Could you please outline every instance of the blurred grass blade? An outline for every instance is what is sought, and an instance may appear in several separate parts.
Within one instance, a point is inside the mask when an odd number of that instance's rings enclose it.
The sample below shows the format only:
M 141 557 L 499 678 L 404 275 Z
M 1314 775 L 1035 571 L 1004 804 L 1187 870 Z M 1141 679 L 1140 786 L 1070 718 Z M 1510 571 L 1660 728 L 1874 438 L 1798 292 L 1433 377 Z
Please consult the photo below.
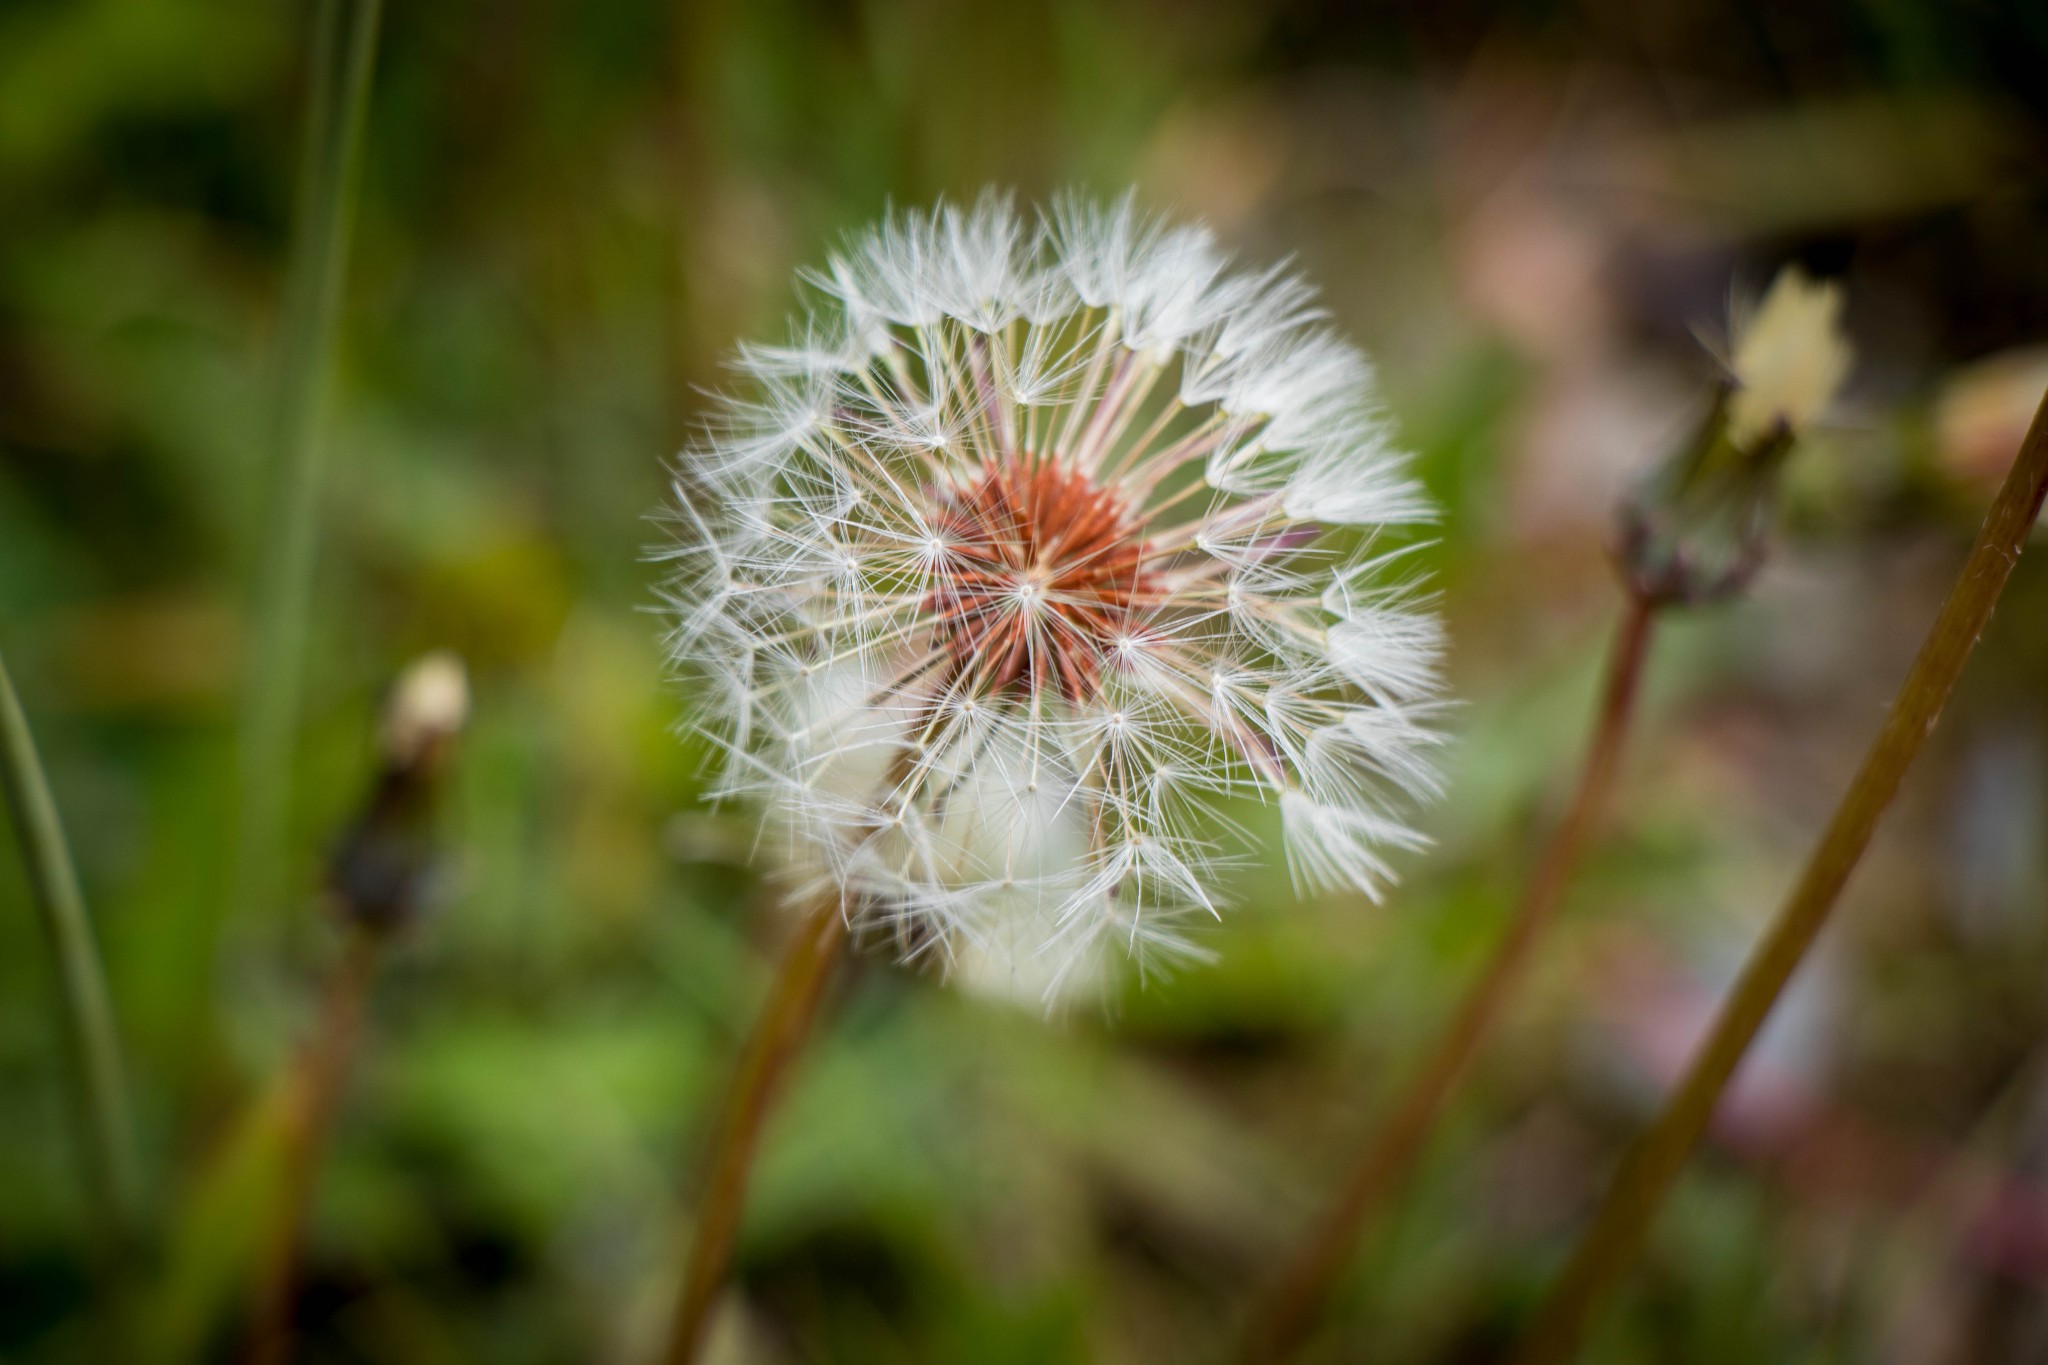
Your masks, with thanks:
M 290 1072 L 286 1072 L 249 1101 L 201 1163 L 179 1202 L 166 1237 L 163 1271 L 142 1317 L 151 1349 L 149 1358 L 165 1365 L 181 1365 L 201 1358 L 247 1285 L 257 1261 L 264 1220 L 280 1184 L 285 1161 L 287 1120 L 290 1103 Z
M 88 1201 L 96 1226 L 92 1231 L 113 1264 L 132 1247 L 139 1228 L 139 1176 L 136 1164 L 131 1111 L 111 1002 L 75 868 L 29 726 L 4 663 L 0 658 L 0 776 L 57 970 L 62 1027 L 68 1051 Z
M 234 908 L 245 912 L 273 895 L 292 784 L 294 741 L 300 707 L 316 552 L 326 419 L 364 124 L 374 64 L 382 0 L 324 0 L 316 20 L 294 255 L 287 287 L 275 430 L 276 463 L 266 518 L 240 747 L 240 802 L 237 829 Z

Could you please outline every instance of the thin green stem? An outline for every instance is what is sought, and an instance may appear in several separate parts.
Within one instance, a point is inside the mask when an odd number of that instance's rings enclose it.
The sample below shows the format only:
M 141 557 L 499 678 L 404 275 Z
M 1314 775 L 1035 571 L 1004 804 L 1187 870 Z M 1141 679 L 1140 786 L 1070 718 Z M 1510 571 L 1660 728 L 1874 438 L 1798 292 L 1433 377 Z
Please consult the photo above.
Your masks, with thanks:
M 60 819 L 27 720 L 4 664 L 0 659 L 0 775 L 34 895 L 56 966 L 62 1032 L 68 1052 L 82 1172 L 96 1237 L 111 1266 L 122 1262 L 139 1232 L 140 1179 L 136 1162 L 131 1109 L 115 1020 L 88 913 Z
M 745 1047 L 718 1124 L 689 1256 L 664 1359 L 671 1365 L 691 1365 L 698 1357 L 711 1312 L 728 1271 L 752 1166 L 767 1116 L 818 1009 L 829 973 L 847 937 L 847 922 L 836 893 L 821 894 L 795 933 L 779 966 L 766 1002 Z
M 276 462 L 259 577 L 240 751 L 240 804 L 237 822 L 235 908 L 244 912 L 272 896 L 291 791 L 293 744 L 299 716 L 316 552 L 325 429 L 364 123 L 374 64 L 382 0 L 325 0 L 316 19 L 294 258 L 286 293 L 275 440 Z
M 1658 606 L 1651 598 L 1631 592 L 1613 647 L 1594 731 L 1567 811 L 1513 912 L 1505 935 L 1434 1047 L 1360 1157 L 1339 1194 L 1256 1306 L 1238 1358 L 1253 1365 L 1284 1360 L 1298 1348 L 1371 1217 L 1415 1161 L 1461 1076 L 1497 1022 L 1529 964 L 1608 808 L 1636 702 Z
M 1717 1102 L 1778 997 L 1819 933 L 1950 695 L 2013 570 L 2048 493 L 2048 397 L 2046 397 L 1961 571 L 1873 744 L 1787 901 L 1752 956 L 1680 1085 L 1655 1123 L 1626 1160 L 1558 1287 L 1536 1319 L 1516 1359 L 1522 1365 L 1557 1365 L 1571 1357 L 1599 1300 L 1633 1259 L 1657 1211 L 1712 1117 Z

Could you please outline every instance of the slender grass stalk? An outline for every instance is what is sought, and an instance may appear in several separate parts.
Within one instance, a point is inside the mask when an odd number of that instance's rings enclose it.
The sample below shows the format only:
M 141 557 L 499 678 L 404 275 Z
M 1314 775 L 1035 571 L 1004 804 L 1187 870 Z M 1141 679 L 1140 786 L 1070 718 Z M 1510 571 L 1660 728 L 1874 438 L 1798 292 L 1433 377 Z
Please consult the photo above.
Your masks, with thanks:
M 1635 1256 L 1651 1222 L 1710 1120 L 1718 1099 L 1786 984 L 1817 937 L 1926 737 L 1931 732 L 2012 572 L 2048 493 L 2048 395 L 2044 398 L 2017 458 L 1889 714 L 1786 903 L 1750 959 L 1675 1094 L 1624 1163 L 1556 1291 L 1541 1310 L 1515 1358 L 1522 1365 L 1555 1365 L 1571 1357 L 1599 1300 Z
M 847 937 L 847 920 L 835 893 L 823 893 L 795 933 L 779 965 L 767 999 L 748 1040 L 720 1117 L 665 1359 L 668 1365 L 689 1365 L 698 1358 L 712 1308 L 728 1272 L 751 1169 L 768 1112 L 817 1013 L 825 983 Z
M 243 912 L 271 897 L 279 864 L 278 848 L 291 795 L 293 741 L 299 716 L 317 541 L 319 498 L 334 349 L 346 268 L 364 120 L 373 71 L 382 0 L 324 0 L 316 20 L 293 263 L 285 297 L 281 367 L 275 430 L 276 458 L 257 593 L 240 748 L 240 785 L 233 905 Z
M 306 1231 L 321 1164 L 345 1080 L 356 1050 L 367 999 L 388 935 L 377 928 L 356 927 L 328 982 L 315 1033 L 300 1058 L 286 1101 L 282 1127 L 282 1190 L 273 1208 L 275 1222 L 264 1255 L 252 1320 L 248 1360 L 251 1365 L 281 1365 L 289 1358 Z
M 1523 975 L 1609 805 L 1660 603 L 1651 597 L 1631 591 L 1609 660 L 1596 724 L 1567 811 L 1511 916 L 1506 934 L 1394 1108 L 1361 1155 L 1339 1195 L 1255 1306 L 1239 1359 L 1260 1364 L 1286 1359 L 1299 1347 L 1368 1222 L 1414 1162 L 1458 1080 L 1498 1020 Z
M 57 809 L 24 712 L 4 663 L 0 658 L 0 774 L 35 900 L 56 966 L 61 1033 L 67 1050 L 81 1169 L 94 1235 L 110 1267 L 122 1263 L 139 1233 L 140 1179 L 136 1162 L 131 1111 L 117 1029 L 88 913 Z

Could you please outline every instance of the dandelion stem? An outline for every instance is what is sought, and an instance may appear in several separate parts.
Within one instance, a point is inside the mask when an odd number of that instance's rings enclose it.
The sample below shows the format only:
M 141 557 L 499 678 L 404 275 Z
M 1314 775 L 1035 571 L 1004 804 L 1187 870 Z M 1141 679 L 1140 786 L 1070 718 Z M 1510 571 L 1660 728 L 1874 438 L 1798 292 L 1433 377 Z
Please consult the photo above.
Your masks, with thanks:
M 1820 931 L 1924 741 L 1931 732 L 2015 565 L 2048 493 L 2048 397 L 2044 400 L 1959 575 L 1871 748 L 1778 916 L 1752 955 L 1681 1083 L 1654 1124 L 1627 1158 L 1558 1287 L 1536 1318 L 1516 1359 L 1523 1365 L 1557 1365 L 1571 1357 L 1598 1302 L 1636 1253 L 1652 1221 L 1710 1120 L 1718 1099 L 1786 984 Z
M 270 897 L 278 861 L 277 850 L 290 797 L 293 743 L 299 712 L 316 549 L 325 423 L 364 121 L 374 62 L 382 0 L 323 0 L 316 20 L 293 263 L 284 305 L 283 342 L 275 431 L 276 458 L 257 593 L 246 706 L 240 740 L 240 803 L 237 823 L 235 908 L 244 912 Z
M 0 777 L 57 972 L 61 1028 L 69 1058 L 83 1180 L 97 1238 L 110 1268 L 117 1274 L 138 1232 L 139 1177 L 136 1164 L 131 1111 L 115 1020 L 90 921 L 61 822 L 28 722 L 4 663 L 0 659 Z
M 821 894 L 787 947 L 746 1047 L 719 1118 L 700 1208 L 665 1359 L 669 1365 L 690 1365 L 698 1356 L 712 1308 L 728 1272 L 750 1173 L 768 1112 L 819 1007 L 827 977 L 847 937 L 847 920 L 835 893 Z
M 388 935 L 374 928 L 356 927 L 328 982 L 316 1031 L 299 1058 L 287 1097 L 283 1122 L 280 1190 L 254 1308 L 248 1360 L 251 1365 L 280 1365 L 289 1358 L 306 1231 L 320 1168 L 344 1083 L 357 1046 L 365 1004 Z
M 1373 1214 L 1416 1159 L 1454 1087 L 1501 1014 L 1531 960 L 1536 944 L 1553 919 L 1577 866 L 1608 808 L 1659 607 L 1651 598 L 1631 593 L 1612 649 L 1597 721 L 1567 812 L 1515 908 L 1503 939 L 1392 1111 L 1363 1152 L 1338 1197 L 1256 1306 L 1240 1358 L 1247 1362 L 1275 1362 L 1289 1357 L 1301 1345 L 1332 1285 Z

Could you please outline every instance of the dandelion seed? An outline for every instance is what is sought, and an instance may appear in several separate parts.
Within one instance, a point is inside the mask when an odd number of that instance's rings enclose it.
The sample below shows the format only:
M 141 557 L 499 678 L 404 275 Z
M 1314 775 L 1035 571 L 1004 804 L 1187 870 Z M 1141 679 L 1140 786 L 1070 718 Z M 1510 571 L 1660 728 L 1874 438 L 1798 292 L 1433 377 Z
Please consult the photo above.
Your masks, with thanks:
M 1371 543 L 1380 529 L 1423 521 L 1429 511 L 1374 405 L 1367 361 L 1322 322 L 1307 284 L 1284 270 L 1234 276 L 1207 231 L 1146 220 L 1127 198 L 1106 207 L 1069 197 L 1033 222 L 992 192 L 972 205 L 892 215 L 807 278 L 827 301 L 786 346 L 743 348 L 735 363 L 750 382 L 680 462 L 670 645 L 678 666 L 699 677 L 697 724 L 728 751 L 719 793 L 763 804 L 793 855 L 836 884 L 849 911 L 975 980 L 1051 998 L 1099 979 L 1115 953 L 1188 955 L 1182 921 L 1218 913 L 1222 798 L 1253 794 L 1281 808 L 1290 864 L 1302 885 L 1380 892 L 1392 875 L 1384 853 L 1417 844 L 1400 814 L 1431 791 L 1439 626 Z

